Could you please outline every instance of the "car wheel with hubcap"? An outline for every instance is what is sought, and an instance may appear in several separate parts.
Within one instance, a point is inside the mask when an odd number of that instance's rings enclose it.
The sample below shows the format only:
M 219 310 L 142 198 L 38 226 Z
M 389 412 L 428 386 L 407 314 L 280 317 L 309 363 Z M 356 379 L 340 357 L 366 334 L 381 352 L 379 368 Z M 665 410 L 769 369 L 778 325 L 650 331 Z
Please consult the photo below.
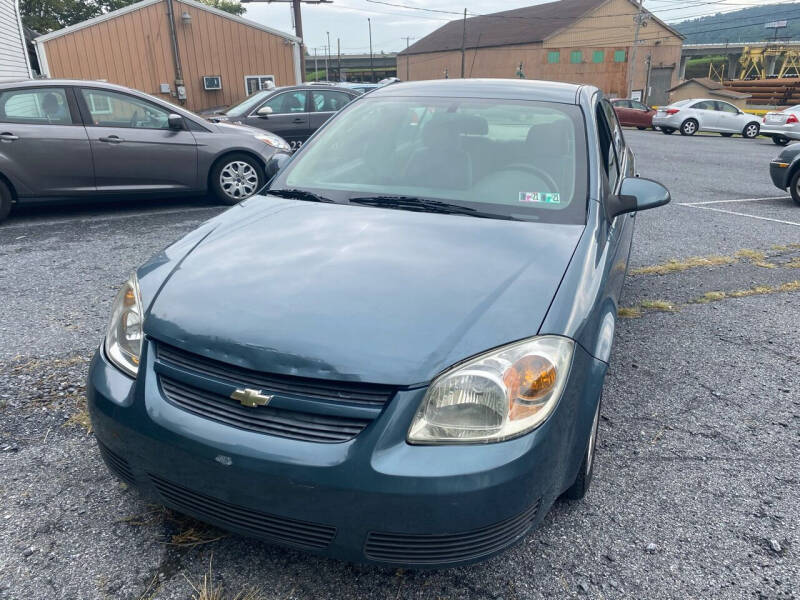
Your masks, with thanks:
M 788 144 L 790 142 L 789 138 L 783 136 L 779 136 L 777 135 L 772 137 L 772 139 L 773 143 L 780 146 L 784 146 Z
M 7 217 L 10 212 L 13 201 L 13 196 L 8 186 L 4 182 L 0 180 L 0 223 Z
M 697 132 L 698 128 L 698 122 L 693 119 L 688 119 L 682 123 L 680 127 L 680 131 L 681 135 L 688 136 L 692 136 Z
M 663 127 L 661 129 L 662 133 L 666 134 L 667 135 L 671 135 L 676 130 L 672 129 Z
M 210 177 L 210 185 L 217 199 L 226 204 L 233 205 L 255 194 L 262 186 L 265 180 L 263 169 L 257 160 L 248 155 L 238 153 L 228 155 L 219 160 L 212 169 Z
M 742 132 L 742 136 L 748 139 L 752 139 L 756 138 L 759 134 L 760 128 L 759 123 L 751 122 L 745 126 Z
M 590 485 L 593 473 L 594 461 L 601 404 L 602 404 L 602 396 L 598 401 L 591 428 L 589 439 L 579 471 L 574 483 L 563 493 L 563 497 L 572 500 L 578 500 L 583 498 L 586 494 Z
M 800 169 L 797 169 L 790 179 L 790 184 L 789 189 L 791 196 L 793 200 L 796 204 L 800 205 Z

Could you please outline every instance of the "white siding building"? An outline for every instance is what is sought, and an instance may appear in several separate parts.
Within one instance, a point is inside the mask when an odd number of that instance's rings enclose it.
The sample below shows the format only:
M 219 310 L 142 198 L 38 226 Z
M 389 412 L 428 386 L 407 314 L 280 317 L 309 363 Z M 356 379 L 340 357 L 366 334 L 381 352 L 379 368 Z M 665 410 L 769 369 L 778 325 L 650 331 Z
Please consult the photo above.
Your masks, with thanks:
M 0 0 L 0 82 L 30 78 L 31 74 L 24 35 L 19 12 L 18 0 Z

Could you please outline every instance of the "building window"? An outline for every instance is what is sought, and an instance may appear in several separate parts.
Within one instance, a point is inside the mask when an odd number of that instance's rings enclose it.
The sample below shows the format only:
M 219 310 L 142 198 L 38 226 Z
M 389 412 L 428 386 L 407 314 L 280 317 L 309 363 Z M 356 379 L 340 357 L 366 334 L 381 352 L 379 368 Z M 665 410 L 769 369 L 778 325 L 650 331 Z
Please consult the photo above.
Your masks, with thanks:
M 583 61 L 582 51 L 578 50 L 579 51 L 572 51 L 570 55 L 570 62 L 574 64 L 582 63 Z
M 560 52 L 558 51 L 549 51 L 548 54 L 547 58 L 547 62 L 550 64 L 556 64 L 560 62 Z
M 275 87 L 275 79 L 273 75 L 250 75 L 245 77 L 245 83 L 246 93 L 248 96 L 258 91 L 271 89 Z
M 594 51 L 593 54 L 593 63 L 602 63 L 604 60 L 604 51 Z
M 624 50 L 618 50 L 614 52 L 614 62 L 626 62 L 626 51 Z

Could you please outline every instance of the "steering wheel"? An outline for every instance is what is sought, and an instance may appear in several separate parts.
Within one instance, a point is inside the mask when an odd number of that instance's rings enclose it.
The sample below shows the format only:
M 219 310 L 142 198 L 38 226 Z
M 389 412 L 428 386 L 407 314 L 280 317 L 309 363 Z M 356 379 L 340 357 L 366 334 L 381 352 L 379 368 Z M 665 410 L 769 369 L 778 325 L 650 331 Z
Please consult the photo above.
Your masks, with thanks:
M 130 126 L 131 128 L 135 128 L 138 121 L 139 110 L 135 110 L 133 114 L 130 121 Z
M 498 172 L 510 171 L 514 170 L 519 171 L 524 171 L 532 174 L 543 180 L 553 190 L 558 190 L 559 186 L 555 181 L 550 174 L 540 168 L 525 164 L 515 164 L 504 168 Z

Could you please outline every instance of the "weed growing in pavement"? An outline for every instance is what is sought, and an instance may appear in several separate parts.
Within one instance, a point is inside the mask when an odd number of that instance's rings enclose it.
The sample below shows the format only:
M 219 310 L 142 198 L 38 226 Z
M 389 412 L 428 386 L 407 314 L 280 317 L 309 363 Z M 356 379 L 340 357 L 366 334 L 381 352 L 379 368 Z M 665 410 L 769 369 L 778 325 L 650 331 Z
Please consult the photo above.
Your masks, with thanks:
M 666 301 L 660 300 L 645 300 L 640 303 L 640 308 L 647 310 L 666 312 L 674 312 L 678 310 L 676 306 Z
M 618 317 L 623 318 L 639 318 L 642 314 L 641 310 L 637 307 L 618 307 Z
M 628 272 L 632 275 L 645 275 L 656 274 L 660 275 L 688 270 L 693 268 L 704 267 L 708 267 L 731 264 L 737 261 L 733 257 L 714 255 L 703 257 L 691 257 L 684 260 L 671 259 L 664 263 L 632 269 Z
M 215 585 L 213 579 L 212 564 L 213 554 L 209 560 L 209 566 L 208 571 L 196 585 L 184 574 L 187 581 L 194 591 L 192 596 L 192 600 L 263 600 L 264 598 L 259 589 L 251 587 L 245 589 L 233 595 L 227 594 L 222 585 Z
M 74 411 L 64 423 L 65 426 L 79 426 L 85 429 L 87 435 L 92 433 L 92 423 L 88 411 L 85 397 L 77 398 L 76 407 Z

